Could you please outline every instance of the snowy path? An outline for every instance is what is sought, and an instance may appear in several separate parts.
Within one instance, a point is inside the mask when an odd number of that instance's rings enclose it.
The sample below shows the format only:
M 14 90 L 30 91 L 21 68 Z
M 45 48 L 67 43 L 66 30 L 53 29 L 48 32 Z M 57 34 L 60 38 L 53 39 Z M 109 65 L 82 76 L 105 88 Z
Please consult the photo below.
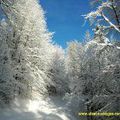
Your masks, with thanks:
M 0 120 L 75 120 L 71 114 L 70 116 L 70 113 L 66 106 L 66 102 L 62 100 L 60 96 L 56 96 L 58 97 L 52 97 L 48 99 L 48 98 L 45 100 L 41 99 L 38 101 L 30 101 L 20 100 L 15 102 L 15 105 L 12 106 L 12 109 L 10 109 L 0 110 Z

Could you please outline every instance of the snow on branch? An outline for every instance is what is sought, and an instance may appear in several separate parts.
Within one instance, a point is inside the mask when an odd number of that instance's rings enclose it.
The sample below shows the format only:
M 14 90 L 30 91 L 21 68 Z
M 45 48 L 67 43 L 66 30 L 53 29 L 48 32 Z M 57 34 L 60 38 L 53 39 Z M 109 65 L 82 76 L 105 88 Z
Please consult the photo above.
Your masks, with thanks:
M 101 14 L 105 21 L 110 24 L 111 28 L 113 28 L 119 32 L 120 32 L 119 28 L 115 25 L 105 16 L 103 12 Z
M 113 3 L 109 1 L 105 2 L 104 2 L 99 6 L 98 7 L 96 11 L 93 11 L 87 14 L 88 15 L 83 15 L 85 19 L 86 20 L 90 20 L 90 23 L 91 21 L 93 25 L 93 19 L 95 23 L 95 19 L 99 19 L 96 21 L 98 22 L 102 20 L 106 21 L 109 25 L 109 27 L 108 26 L 105 28 L 109 29 L 108 28 L 113 28 L 117 31 L 120 32 L 119 26 L 120 27 L 119 25 L 117 25 L 113 24 L 111 20 L 104 14 L 104 10 L 107 8 L 114 10 L 112 6 L 114 5 L 112 5 Z M 100 18 L 100 19 L 97 17 L 102 17 L 103 19 Z

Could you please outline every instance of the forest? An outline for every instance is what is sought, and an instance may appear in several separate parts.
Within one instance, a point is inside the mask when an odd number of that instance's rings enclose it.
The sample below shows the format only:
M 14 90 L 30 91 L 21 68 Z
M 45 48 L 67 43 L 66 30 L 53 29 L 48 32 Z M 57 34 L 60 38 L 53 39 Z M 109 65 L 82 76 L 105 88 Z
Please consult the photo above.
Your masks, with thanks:
M 0 14 L 1 18 L 0 25 L 0 120 L 120 120 L 120 0 L 92 0 L 91 4 L 95 7 L 94 10 L 82 16 L 85 21 L 88 21 L 94 33 L 93 37 L 87 30 L 83 43 L 76 40 L 67 43 L 67 48 L 63 49 L 60 45 L 54 44 L 53 39 L 54 33 L 49 32 L 46 21 L 45 13 L 40 3 L 36 0 L 0 0 Z M 119 113 L 119 115 L 105 116 L 88 116 L 90 115 L 83 116 L 77 115 L 81 112 L 90 113 L 90 112 L 99 113 Z M 114 37 L 110 38 L 113 32 Z

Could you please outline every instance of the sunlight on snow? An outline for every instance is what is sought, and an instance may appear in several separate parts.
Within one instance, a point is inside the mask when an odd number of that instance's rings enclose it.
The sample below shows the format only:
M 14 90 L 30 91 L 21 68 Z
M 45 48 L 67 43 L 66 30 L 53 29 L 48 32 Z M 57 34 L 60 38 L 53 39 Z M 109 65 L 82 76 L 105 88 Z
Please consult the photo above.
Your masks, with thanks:
M 28 110 L 36 113 L 38 111 L 39 107 L 39 102 L 37 101 L 30 101 L 28 105 Z

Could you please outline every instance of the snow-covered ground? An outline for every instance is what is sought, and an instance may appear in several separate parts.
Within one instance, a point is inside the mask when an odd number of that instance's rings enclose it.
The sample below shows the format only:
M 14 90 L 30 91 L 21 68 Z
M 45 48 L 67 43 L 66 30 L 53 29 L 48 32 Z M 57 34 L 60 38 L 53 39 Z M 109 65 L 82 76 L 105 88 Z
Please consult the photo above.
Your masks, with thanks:
M 66 101 L 64 100 L 62 100 L 61 96 L 58 96 L 54 97 L 43 99 L 42 98 L 38 100 L 16 100 L 12 106 L 10 107 L 12 108 L 2 109 L 0 111 L 0 120 L 75 120 L 75 119 L 72 114 L 71 116 L 69 109 L 66 106 Z

